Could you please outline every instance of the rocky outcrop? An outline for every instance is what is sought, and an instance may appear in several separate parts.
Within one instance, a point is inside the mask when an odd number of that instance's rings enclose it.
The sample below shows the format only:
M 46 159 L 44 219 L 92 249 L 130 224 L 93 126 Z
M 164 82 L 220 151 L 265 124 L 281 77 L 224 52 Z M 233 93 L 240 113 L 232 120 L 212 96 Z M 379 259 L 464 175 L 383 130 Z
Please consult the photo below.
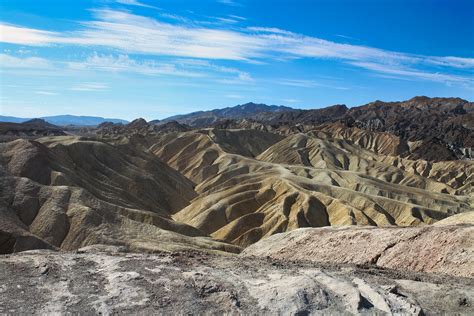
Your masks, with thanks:
M 241 255 L 246 256 L 270 257 L 282 260 L 303 260 L 315 262 L 344 263 L 349 263 L 361 265 L 374 265 L 382 268 L 446 274 L 474 278 L 474 225 L 440 225 L 434 226 L 403 228 L 388 227 L 382 228 L 349 226 L 345 227 L 310 228 L 300 229 L 285 233 L 274 235 L 255 244 L 245 249 Z
M 474 287 L 471 279 L 388 270 L 350 265 L 332 265 L 260 258 L 248 258 L 232 256 L 218 256 L 197 252 L 180 252 L 149 254 L 124 253 L 115 248 L 96 246 L 82 249 L 75 253 L 42 251 L 27 252 L 0 257 L 0 313 L 26 314 L 37 313 L 44 314 L 59 313 L 114 314 L 118 313 L 135 314 L 257 314 L 261 315 L 288 314 L 363 314 L 367 315 L 394 314 L 426 315 L 433 314 L 473 314 Z
M 163 123 L 157 122 L 156 120 L 152 122 L 147 122 L 143 119 L 137 119 L 126 125 L 109 123 L 104 123 L 98 126 L 94 131 L 95 134 L 104 137 L 116 136 L 114 137 L 139 135 L 144 136 L 151 137 L 155 135 L 159 135 L 174 132 L 183 132 L 189 130 L 188 126 L 181 124 L 175 121 L 170 121 Z
M 20 138 L 24 138 L 33 139 L 46 136 L 57 136 L 66 135 L 63 129 L 59 127 L 49 123 L 42 119 L 34 119 L 21 123 L 14 123 L 0 122 L 0 141 L 4 142 L 9 141 Z

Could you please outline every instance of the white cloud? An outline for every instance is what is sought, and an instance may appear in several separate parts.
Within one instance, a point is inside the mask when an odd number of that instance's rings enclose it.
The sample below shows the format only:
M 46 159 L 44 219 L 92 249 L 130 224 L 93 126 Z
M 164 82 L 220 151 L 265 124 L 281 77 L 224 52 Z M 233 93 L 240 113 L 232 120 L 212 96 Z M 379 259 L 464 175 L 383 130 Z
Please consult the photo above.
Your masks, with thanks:
M 223 23 L 231 24 L 235 24 L 240 22 L 239 21 L 235 19 L 230 18 L 216 17 L 215 19 Z
M 0 62 L 1 68 L 15 68 L 38 69 L 47 69 L 53 67 L 52 63 L 45 59 L 37 57 L 29 57 L 21 58 L 5 54 L 0 54 Z
M 353 65 L 380 73 L 391 75 L 394 78 L 400 77 L 401 78 L 412 78 L 416 79 L 432 81 L 437 82 L 443 82 L 445 83 L 450 82 L 467 83 L 465 84 L 473 83 L 473 79 L 461 76 L 423 71 L 397 66 L 381 64 L 366 62 L 354 62 Z
M 427 56 L 396 52 L 360 45 L 344 44 L 295 33 L 280 29 L 265 27 L 234 28 L 230 29 L 206 27 L 191 21 L 178 19 L 177 24 L 167 23 L 162 21 L 117 10 L 104 9 L 92 11 L 96 19 L 81 23 L 82 30 L 65 33 L 52 32 L 10 25 L 0 24 L 0 41 L 10 43 L 36 46 L 58 44 L 101 46 L 118 50 L 126 54 L 144 54 L 156 56 L 170 56 L 184 58 L 216 60 L 229 60 L 259 63 L 273 59 L 283 61 L 298 58 L 332 59 L 377 73 L 388 74 L 410 79 L 451 82 L 466 82 L 466 78 L 449 74 L 454 69 L 470 70 L 474 68 L 474 58 L 464 58 L 452 56 Z M 179 72 L 174 66 L 149 63 L 139 63 L 123 60 L 99 60 L 110 68 L 115 68 L 119 71 L 132 71 L 153 74 L 170 74 Z M 428 66 L 440 67 L 440 73 L 430 73 L 419 69 Z M 240 80 L 251 80 L 251 76 L 243 72 L 235 72 Z M 124 0 L 127 4 L 140 3 L 136 1 Z M 96 69 L 101 65 L 93 65 Z M 234 1 L 224 1 L 228 4 Z
M 249 73 L 236 68 L 216 65 L 206 60 L 196 59 L 179 59 L 175 61 L 175 63 L 193 69 L 200 70 L 208 72 L 214 72 L 220 74 L 227 74 L 236 75 L 236 77 L 230 79 L 228 78 L 223 80 L 230 80 L 234 82 L 236 81 L 247 82 L 253 82 L 254 80 Z
M 147 8 L 160 9 L 154 6 L 148 5 L 140 2 L 136 0 L 116 0 L 116 2 L 121 4 L 133 6 L 145 7 Z
M 110 87 L 105 83 L 95 82 L 86 82 L 84 83 L 80 83 L 70 88 L 69 90 L 76 91 L 86 91 L 97 92 L 106 90 Z
M 0 42 L 3 42 L 15 44 L 22 44 L 34 46 L 41 46 L 48 45 L 55 42 L 55 40 L 59 35 L 58 33 L 40 30 L 28 28 L 18 27 L 12 25 L 4 24 L 0 23 Z
M 58 93 L 49 91 L 35 91 L 36 94 L 49 96 L 53 96 L 58 95 Z
M 338 37 L 348 40 L 360 41 L 360 39 L 353 37 L 340 34 L 336 34 L 335 36 Z
M 427 60 L 427 63 L 431 63 L 437 65 L 449 67 L 460 68 L 474 68 L 474 58 L 466 58 L 458 57 L 449 56 L 445 57 L 432 57 Z
M 275 28 L 253 27 L 237 30 L 213 29 L 186 23 L 182 25 L 172 24 L 122 11 L 104 9 L 93 11 L 96 17 L 94 21 L 83 22 L 84 30 L 63 34 L 7 25 L 3 25 L 1 41 L 5 42 L 35 45 L 45 45 L 57 43 L 67 44 L 104 46 L 118 49 L 128 52 L 173 56 L 212 59 L 235 60 L 249 60 L 262 58 L 277 57 L 284 55 L 297 58 L 327 58 L 354 61 L 394 63 L 420 63 L 431 64 L 435 63 L 448 67 L 474 67 L 474 58 L 444 57 L 436 57 L 413 55 L 384 50 L 358 45 L 343 44 L 312 37 L 306 36 Z
M 301 102 L 300 100 L 296 99 L 283 99 L 284 102 L 289 103 L 296 103 Z
M 171 63 L 158 63 L 152 60 L 139 61 L 132 59 L 127 55 L 120 55 L 116 56 L 112 55 L 98 55 L 97 53 L 87 58 L 85 61 L 75 62 L 69 62 L 68 64 L 70 68 L 77 70 L 93 70 L 113 72 L 123 72 L 136 73 L 146 75 L 168 75 L 188 77 L 201 77 L 205 75 L 202 73 L 194 72 L 178 69 L 176 65 Z
M 150 76 L 171 76 L 193 78 L 201 78 L 213 81 L 220 81 L 225 80 L 242 83 L 247 82 L 253 82 L 254 80 L 250 74 L 236 68 L 220 66 L 212 63 L 207 60 L 185 58 L 168 60 L 165 62 L 160 62 L 150 59 L 134 59 L 125 54 L 113 55 L 109 55 L 95 53 L 83 60 L 71 61 L 62 61 L 58 60 L 53 62 L 42 58 L 34 57 L 21 58 L 5 54 L 0 54 L 0 70 L 10 70 L 17 74 L 20 69 L 24 75 L 26 70 L 28 75 L 53 75 L 74 76 L 78 75 L 82 72 L 92 71 L 93 72 L 136 74 Z M 90 90 L 91 87 L 85 86 L 77 86 L 74 90 Z M 97 86 L 92 88 L 97 90 Z
M 244 21 L 248 19 L 246 18 L 241 16 L 235 15 L 228 15 L 228 17 L 239 20 Z
M 237 99 L 243 99 L 244 97 L 244 96 L 236 94 L 229 94 L 225 95 L 226 98 Z
M 247 27 L 247 30 L 254 32 L 269 33 L 287 35 L 291 35 L 294 33 L 277 28 L 271 27 Z
M 217 0 L 217 2 L 223 4 L 231 6 L 242 6 L 242 4 L 234 0 Z

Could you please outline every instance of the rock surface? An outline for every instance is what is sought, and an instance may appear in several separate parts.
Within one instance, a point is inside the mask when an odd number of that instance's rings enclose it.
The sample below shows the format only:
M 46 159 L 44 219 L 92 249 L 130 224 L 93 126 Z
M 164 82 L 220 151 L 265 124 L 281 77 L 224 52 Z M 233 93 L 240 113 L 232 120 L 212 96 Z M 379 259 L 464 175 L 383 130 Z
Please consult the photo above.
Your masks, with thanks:
M 245 249 L 240 255 L 246 257 L 254 256 L 263 257 L 270 257 L 282 260 L 305 260 L 315 262 L 348 263 L 367 265 L 373 265 L 384 268 L 446 274 L 474 278 L 474 225 L 441 225 L 433 226 L 402 228 L 390 227 L 381 228 L 369 227 L 348 227 L 307 228 L 274 235 L 259 242 Z
M 31 251 L 0 257 L 0 313 L 26 314 L 75 313 L 98 314 L 132 313 L 197 314 L 300 314 L 382 314 L 386 313 L 419 315 L 428 314 L 474 314 L 474 283 L 472 279 L 396 271 L 350 265 L 311 264 L 286 260 L 243 258 L 232 256 L 219 256 L 197 252 L 181 252 L 150 254 L 124 253 L 115 248 L 95 246 L 73 253 L 42 251 Z

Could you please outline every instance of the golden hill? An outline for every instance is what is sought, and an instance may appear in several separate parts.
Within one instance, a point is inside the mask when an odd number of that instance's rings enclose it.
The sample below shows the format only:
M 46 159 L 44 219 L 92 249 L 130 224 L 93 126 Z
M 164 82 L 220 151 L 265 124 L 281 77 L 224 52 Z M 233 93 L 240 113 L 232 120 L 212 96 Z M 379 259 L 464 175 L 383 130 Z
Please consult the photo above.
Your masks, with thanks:
M 314 132 L 303 134 L 294 134 L 284 138 L 271 133 L 251 131 L 234 130 L 208 130 L 166 135 L 151 148 L 151 152 L 196 183 L 196 192 L 200 195 L 186 207 L 172 217 L 176 220 L 193 226 L 216 238 L 242 246 L 247 246 L 269 235 L 302 227 L 316 227 L 330 225 L 372 225 L 376 226 L 395 225 L 406 226 L 430 224 L 454 214 L 472 210 L 472 198 L 473 162 L 461 161 L 431 163 L 411 160 L 385 155 L 364 149 L 350 141 L 329 137 L 326 133 Z M 253 151 L 252 156 L 239 139 L 240 135 L 247 137 L 250 132 L 254 134 L 252 144 L 267 144 Z
M 340 225 L 413 226 L 432 224 L 456 214 L 472 211 L 474 205 L 472 192 L 474 163 L 470 161 L 429 162 L 422 160 L 412 160 L 398 156 L 395 149 L 401 146 L 398 138 L 380 133 L 356 134 L 356 129 L 348 135 L 319 130 L 284 135 L 258 130 L 232 129 L 203 129 L 143 136 L 139 134 L 104 136 L 97 139 L 66 136 L 41 138 L 34 141 L 21 139 L 0 145 L 1 216 L 0 233 L 0 247 L 3 252 L 42 247 L 72 249 L 99 243 L 121 245 L 140 250 L 193 249 L 223 250 L 235 252 L 273 234 L 303 227 L 316 227 Z

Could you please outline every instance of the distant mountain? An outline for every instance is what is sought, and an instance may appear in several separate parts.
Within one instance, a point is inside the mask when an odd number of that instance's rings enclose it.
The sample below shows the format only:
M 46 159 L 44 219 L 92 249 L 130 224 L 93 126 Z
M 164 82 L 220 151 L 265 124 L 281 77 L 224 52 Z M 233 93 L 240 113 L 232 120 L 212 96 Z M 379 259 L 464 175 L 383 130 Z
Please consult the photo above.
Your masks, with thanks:
M 10 116 L 1 116 L 0 114 L 0 122 L 15 123 L 21 123 L 25 122 L 32 119 L 28 118 L 22 118 Z
M 128 121 L 120 119 L 108 118 L 89 116 L 62 115 L 61 115 L 51 116 L 39 117 L 42 119 L 51 124 L 62 126 L 70 125 L 83 126 L 95 126 L 105 122 L 119 123 L 127 125 Z M 22 123 L 31 120 L 31 118 L 24 118 L 8 116 L 0 116 L 0 122 Z
M 171 121 L 176 121 L 182 124 L 186 124 L 194 127 L 207 126 L 223 119 L 233 119 L 256 118 L 267 115 L 269 113 L 275 113 L 295 110 L 293 108 L 282 106 L 250 103 L 225 108 L 206 111 L 200 111 L 182 115 L 173 116 L 160 121 L 160 123 L 165 123 Z

